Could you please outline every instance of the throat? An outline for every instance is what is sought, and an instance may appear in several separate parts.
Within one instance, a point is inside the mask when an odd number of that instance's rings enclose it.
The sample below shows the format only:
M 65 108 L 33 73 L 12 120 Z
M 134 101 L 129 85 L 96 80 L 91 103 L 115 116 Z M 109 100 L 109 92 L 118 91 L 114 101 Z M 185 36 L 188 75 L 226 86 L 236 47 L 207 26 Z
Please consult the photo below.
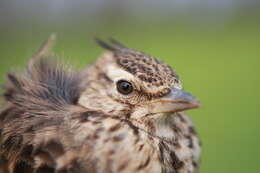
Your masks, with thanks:
M 165 115 L 164 115 L 159 119 L 155 120 L 156 131 L 156 135 L 163 139 L 167 141 L 172 141 L 176 139 L 176 138 L 182 130 L 180 126 L 179 128 L 178 114 L 176 113 L 170 115 L 169 114 Z
M 167 142 L 167 141 L 173 143 L 171 142 L 176 141 L 177 137 L 181 134 L 183 130 L 181 126 L 179 124 L 179 116 L 176 112 L 176 114 L 170 114 L 172 115 L 166 114 L 161 114 L 151 115 L 151 117 L 144 117 L 141 119 L 133 119 L 133 121 L 134 125 L 144 132 L 149 136 L 153 138 Z

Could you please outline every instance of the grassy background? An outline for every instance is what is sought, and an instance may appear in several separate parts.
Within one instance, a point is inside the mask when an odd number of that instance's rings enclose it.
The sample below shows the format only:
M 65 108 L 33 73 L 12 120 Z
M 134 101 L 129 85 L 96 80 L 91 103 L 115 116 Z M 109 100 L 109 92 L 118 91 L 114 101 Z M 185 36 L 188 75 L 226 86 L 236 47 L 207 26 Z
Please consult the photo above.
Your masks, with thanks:
M 104 16 L 99 19 L 85 19 L 82 15 L 75 23 L 65 20 L 55 23 L 49 23 L 20 18 L 16 20 L 9 21 L 5 26 L 2 22 L 0 29 L 0 82 L 4 81 L 5 73 L 14 69 L 22 69 L 29 58 L 47 36 L 52 32 L 57 32 L 58 40 L 55 52 L 60 56 L 77 67 L 83 67 L 94 60 L 103 51 L 91 40 L 95 36 L 106 38 L 112 36 L 132 48 L 141 50 L 159 58 L 173 66 L 181 77 L 185 89 L 197 97 L 204 106 L 200 109 L 189 111 L 195 123 L 203 144 L 203 149 L 201 173 L 228 173 L 232 172 L 241 173 L 256 173 L 260 171 L 259 160 L 259 155 L 260 138 L 259 131 L 260 113 L 259 109 L 260 103 L 260 94 L 259 90 L 260 78 L 260 24 L 259 15 L 239 15 L 223 24 L 219 24 L 215 21 L 202 22 L 185 18 L 162 18 L 150 20 L 131 18 Z

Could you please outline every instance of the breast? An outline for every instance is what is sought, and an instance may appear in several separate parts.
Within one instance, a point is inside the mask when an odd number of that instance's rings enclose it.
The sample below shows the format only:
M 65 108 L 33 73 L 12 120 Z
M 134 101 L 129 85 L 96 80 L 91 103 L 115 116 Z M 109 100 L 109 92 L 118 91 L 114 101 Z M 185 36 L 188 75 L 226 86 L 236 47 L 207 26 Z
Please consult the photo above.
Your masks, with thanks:
M 168 116 L 156 122 L 156 133 L 160 138 L 158 146 L 160 154 L 160 160 L 163 166 L 163 172 L 168 173 L 172 172 L 177 173 L 192 173 L 197 172 L 199 167 L 200 149 L 199 139 L 194 129 L 192 121 L 186 115 L 182 113 L 177 114 Z
M 95 140 L 95 144 L 90 146 L 92 152 L 86 153 L 88 154 L 83 157 L 88 158 L 84 165 L 92 164 L 92 171 L 94 167 L 97 173 L 122 173 L 148 173 L 160 173 L 162 169 L 160 159 L 157 148 L 152 145 L 150 139 L 149 141 L 145 132 L 141 131 L 129 121 L 121 121 L 113 119 L 107 119 L 102 121 L 102 129 L 97 132 L 94 138 L 91 143 Z M 85 129 L 90 128 L 88 124 Z
M 171 116 L 154 124 L 153 133 L 149 130 L 141 129 L 130 122 L 132 121 L 109 118 L 103 119 L 100 123 L 87 121 L 79 130 L 79 133 L 75 133 L 74 141 L 84 141 L 81 146 L 81 151 L 79 157 L 83 159 L 82 165 L 93 172 L 102 173 L 117 173 L 121 172 L 126 173 L 148 173 L 195 173 L 198 167 L 200 151 L 198 139 L 193 129 L 191 121 L 184 115 L 177 115 Z

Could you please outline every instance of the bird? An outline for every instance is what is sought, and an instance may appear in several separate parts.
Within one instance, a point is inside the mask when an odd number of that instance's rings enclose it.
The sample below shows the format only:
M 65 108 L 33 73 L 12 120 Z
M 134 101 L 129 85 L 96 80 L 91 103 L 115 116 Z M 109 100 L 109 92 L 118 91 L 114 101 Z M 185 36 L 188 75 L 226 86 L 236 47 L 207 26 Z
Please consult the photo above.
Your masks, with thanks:
M 105 40 L 95 38 L 98 45 L 105 49 L 95 62 L 80 70 L 76 70 L 58 60 L 51 50 L 56 39 L 53 33 L 42 45 L 29 61 L 25 70 L 20 73 L 11 72 L 7 74 L 2 96 L 4 103 L 1 107 L 0 114 L 0 173 L 195 173 L 199 171 L 201 150 L 200 141 L 191 119 L 183 111 L 200 107 L 200 102 L 191 94 L 183 90 L 180 79 L 176 72 L 167 64 L 154 57 L 139 51 L 129 48 L 112 38 Z

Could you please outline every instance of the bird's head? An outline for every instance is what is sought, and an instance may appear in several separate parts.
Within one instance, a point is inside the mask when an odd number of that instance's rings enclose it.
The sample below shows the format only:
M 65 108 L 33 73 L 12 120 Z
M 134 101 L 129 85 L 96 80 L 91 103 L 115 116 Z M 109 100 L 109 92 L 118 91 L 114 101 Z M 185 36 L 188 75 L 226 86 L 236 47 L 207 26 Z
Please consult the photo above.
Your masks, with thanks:
M 97 62 L 86 70 L 88 78 L 82 85 L 86 88 L 80 97 L 79 102 L 82 106 L 114 115 L 126 116 L 128 118 L 132 118 L 149 117 L 163 114 L 172 113 L 189 109 L 199 107 L 199 102 L 190 94 L 182 90 L 180 79 L 170 66 L 153 57 L 126 47 L 116 41 L 111 39 L 109 44 L 101 40 L 97 39 L 98 44 L 107 50 L 97 61 Z

